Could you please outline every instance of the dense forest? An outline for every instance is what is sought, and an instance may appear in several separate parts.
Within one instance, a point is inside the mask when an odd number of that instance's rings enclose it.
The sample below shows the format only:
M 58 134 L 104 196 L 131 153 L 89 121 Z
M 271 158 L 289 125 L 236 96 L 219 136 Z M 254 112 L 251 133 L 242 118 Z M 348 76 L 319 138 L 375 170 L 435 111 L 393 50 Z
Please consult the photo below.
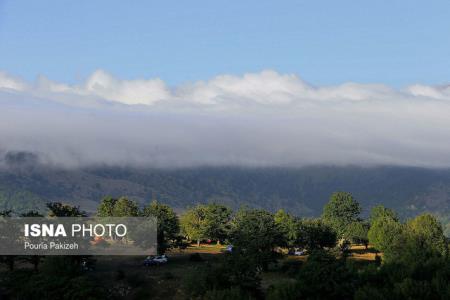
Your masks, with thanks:
M 83 268 L 82 262 L 90 261 L 95 266 L 95 257 L 28 257 L 0 256 L 3 267 L 0 277 L 0 294 L 7 299 L 237 299 L 450 299 L 450 270 L 449 241 L 444 235 L 442 225 L 433 214 L 426 213 L 401 221 L 396 211 L 381 205 L 374 205 L 367 217 L 362 215 L 363 207 L 352 194 L 345 192 L 331 193 L 318 218 L 305 218 L 280 210 L 274 213 L 263 209 L 244 207 L 234 210 L 228 206 L 216 203 L 200 204 L 191 207 L 179 215 L 168 205 L 154 200 L 144 206 L 126 197 L 104 197 L 94 213 L 98 216 L 129 216 L 158 217 L 158 253 L 175 257 L 173 261 L 163 266 L 147 269 L 139 265 L 134 258 L 128 256 L 112 278 L 108 275 L 114 260 L 103 261 L 103 266 Z M 58 203 L 46 203 L 47 214 L 52 217 L 87 216 L 86 212 L 75 206 Z M 227 250 L 215 253 L 209 257 L 197 253 L 204 243 L 218 247 L 228 244 Z M 23 213 L 2 210 L 2 216 L 39 216 L 37 210 Z M 357 255 L 367 255 L 374 259 L 363 260 Z M 190 253 L 187 260 L 179 259 Z M 166 270 L 159 278 L 160 270 Z
M 125 195 L 141 204 L 147 204 L 152 198 L 169 204 L 178 211 L 199 203 L 215 202 L 225 204 L 235 209 L 244 204 L 253 207 L 266 209 L 274 212 L 281 208 L 297 215 L 308 216 L 318 216 L 329 195 L 336 190 L 351 191 L 365 207 L 363 215 L 367 216 L 371 207 L 378 203 L 397 210 L 402 217 L 408 217 L 427 211 L 444 214 L 450 210 L 450 170 L 440 170 L 394 167 L 331 167 L 279 168 L 255 168 L 217 167 L 168 170 L 162 169 L 140 169 L 125 167 L 105 167 L 67 170 L 17 162 L 9 163 L 9 167 L 0 169 L 0 208 L 22 211 L 29 209 L 44 209 L 46 201 L 60 201 L 82 206 L 89 212 L 94 212 L 99 200 L 106 195 L 120 196 Z
M 153 199 L 169 204 L 179 213 L 191 206 L 201 203 L 220 203 L 237 210 L 242 204 L 275 212 L 280 209 L 301 216 L 318 216 L 329 195 L 336 190 L 350 191 L 363 205 L 362 215 L 367 217 L 372 207 L 378 203 L 396 210 L 402 220 L 426 212 L 432 212 L 443 222 L 446 235 L 450 236 L 450 169 L 429 169 L 398 167 L 341 167 L 321 166 L 298 168 L 260 168 L 214 167 L 175 169 L 141 169 L 126 167 L 101 167 L 81 169 L 66 169 L 45 167 L 24 156 L 10 158 L 8 162 L 0 171 L 0 209 L 24 212 L 31 210 L 43 211 L 47 201 L 63 202 L 82 207 L 89 213 L 94 213 L 100 199 L 106 195 L 118 197 L 124 195 L 142 205 L 146 205 Z

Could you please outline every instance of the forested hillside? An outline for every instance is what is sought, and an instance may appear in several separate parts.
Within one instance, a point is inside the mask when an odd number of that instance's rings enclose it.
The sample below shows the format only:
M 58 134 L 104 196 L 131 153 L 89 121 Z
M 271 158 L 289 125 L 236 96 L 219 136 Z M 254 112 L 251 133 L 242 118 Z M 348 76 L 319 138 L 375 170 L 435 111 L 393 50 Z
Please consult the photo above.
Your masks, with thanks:
M 0 208 L 18 210 L 35 209 L 43 206 L 49 201 L 60 201 L 82 206 L 89 211 L 93 211 L 101 199 L 106 195 L 117 196 L 126 195 L 142 204 L 147 203 L 152 199 L 156 199 L 180 210 L 197 203 L 214 202 L 226 204 L 234 208 L 244 205 L 263 208 L 273 211 L 282 208 L 298 215 L 309 216 L 317 216 L 331 193 L 340 190 L 350 191 L 363 205 L 367 210 L 377 202 L 397 210 L 404 216 L 413 215 L 427 210 L 444 214 L 450 207 L 450 170 L 435 170 L 412 168 L 388 167 L 365 168 L 355 167 L 313 167 L 293 169 L 287 168 L 256 168 L 250 169 L 227 167 L 169 170 L 118 168 L 107 167 L 76 170 L 64 170 L 32 165 L 18 165 L 0 170 Z

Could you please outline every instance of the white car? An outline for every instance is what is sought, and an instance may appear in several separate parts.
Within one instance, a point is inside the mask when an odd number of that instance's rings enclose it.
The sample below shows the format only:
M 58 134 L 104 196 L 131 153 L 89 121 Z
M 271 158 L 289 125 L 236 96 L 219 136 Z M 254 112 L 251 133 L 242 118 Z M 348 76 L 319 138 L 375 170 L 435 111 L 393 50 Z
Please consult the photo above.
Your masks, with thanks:
M 306 250 L 298 250 L 294 251 L 294 256 L 301 256 L 306 254 Z
M 148 256 L 144 261 L 144 266 L 148 266 L 166 264 L 168 261 L 168 259 L 166 255 L 161 255 L 159 256 Z

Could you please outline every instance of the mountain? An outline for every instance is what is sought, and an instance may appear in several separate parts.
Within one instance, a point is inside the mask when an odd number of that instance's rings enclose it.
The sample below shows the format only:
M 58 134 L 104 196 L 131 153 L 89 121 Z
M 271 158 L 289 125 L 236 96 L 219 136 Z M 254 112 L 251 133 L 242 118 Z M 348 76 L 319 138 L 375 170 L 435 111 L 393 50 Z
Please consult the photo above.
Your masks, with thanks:
M 372 205 L 382 204 L 400 211 L 402 215 L 409 216 L 424 211 L 430 211 L 443 214 L 450 210 L 450 169 L 429 169 L 398 167 L 343 167 L 321 166 L 298 168 L 263 168 L 209 167 L 172 170 L 116 167 L 101 167 L 70 170 L 46 167 L 30 163 L 23 164 L 18 161 L 0 169 L 0 209 L 12 209 L 18 211 L 33 209 L 42 209 L 47 201 L 58 201 L 72 203 L 88 211 L 94 211 L 99 202 L 105 195 L 130 197 L 143 205 L 153 199 L 169 204 L 180 211 L 193 204 L 216 201 L 236 208 L 242 205 L 264 208 L 274 211 L 281 208 L 301 216 L 319 216 L 323 206 L 328 200 L 331 193 L 339 190 L 351 192 L 362 205 L 366 214 Z

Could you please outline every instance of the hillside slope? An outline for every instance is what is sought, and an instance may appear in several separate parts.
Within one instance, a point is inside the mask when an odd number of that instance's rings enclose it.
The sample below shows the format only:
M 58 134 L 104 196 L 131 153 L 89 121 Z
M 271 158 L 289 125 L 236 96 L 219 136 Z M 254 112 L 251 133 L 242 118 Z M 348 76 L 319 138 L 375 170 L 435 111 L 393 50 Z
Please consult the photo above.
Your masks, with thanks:
M 143 204 L 154 198 L 180 209 L 198 203 L 214 201 L 224 203 L 234 207 L 246 205 L 274 210 L 283 208 L 299 215 L 318 215 L 332 192 L 340 190 L 352 192 L 367 211 L 372 205 L 381 203 L 410 215 L 425 210 L 444 212 L 450 209 L 450 170 L 436 170 L 412 168 L 388 167 L 365 168 L 355 167 L 313 167 L 293 169 L 285 168 L 258 168 L 250 169 L 228 167 L 218 168 L 203 168 L 172 170 L 116 168 L 96 168 L 77 170 L 66 170 L 33 166 L 26 166 L 0 170 L 0 208 L 22 210 L 42 207 L 46 201 L 61 201 L 76 204 L 89 211 L 93 211 L 103 196 L 107 195 L 118 196 L 125 195 L 138 201 Z

